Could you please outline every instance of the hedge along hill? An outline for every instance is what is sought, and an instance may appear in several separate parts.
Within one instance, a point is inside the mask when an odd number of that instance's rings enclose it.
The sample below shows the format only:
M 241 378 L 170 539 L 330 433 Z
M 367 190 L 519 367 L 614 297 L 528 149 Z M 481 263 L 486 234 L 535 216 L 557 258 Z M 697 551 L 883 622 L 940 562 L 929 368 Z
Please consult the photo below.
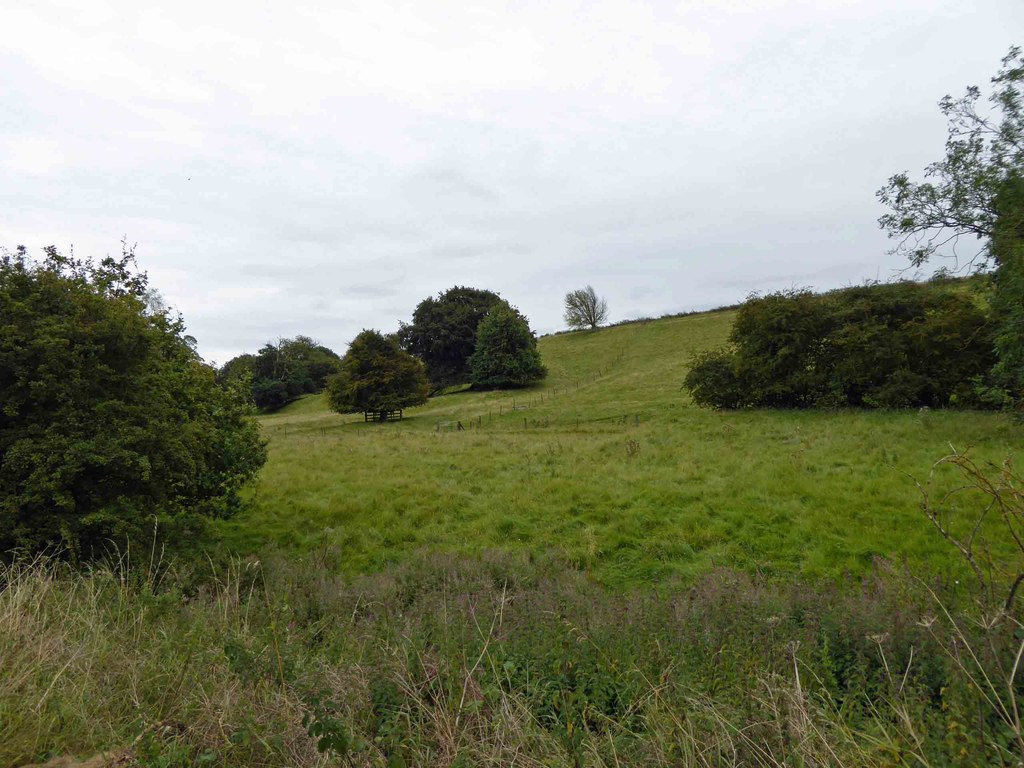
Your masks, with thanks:
M 990 399 L 989 377 L 995 362 L 994 328 L 976 290 L 979 282 L 944 281 L 936 283 L 900 283 L 853 287 L 817 295 L 807 290 L 786 291 L 752 299 L 739 308 L 728 346 L 700 355 L 684 381 L 697 403 L 718 408 L 765 407 L 790 408 L 827 407 L 983 407 Z

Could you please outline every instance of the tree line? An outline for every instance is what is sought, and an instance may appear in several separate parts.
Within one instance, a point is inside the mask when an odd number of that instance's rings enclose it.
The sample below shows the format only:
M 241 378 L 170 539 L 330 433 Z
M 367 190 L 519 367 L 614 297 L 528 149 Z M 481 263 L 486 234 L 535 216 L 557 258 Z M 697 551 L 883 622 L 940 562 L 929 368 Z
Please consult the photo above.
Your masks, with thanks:
M 547 375 L 527 318 L 495 292 L 458 285 L 434 297 L 426 297 L 414 310 L 411 323 L 403 323 L 394 335 L 370 329 L 358 333 L 343 357 L 305 337 L 265 345 L 257 355 L 240 355 L 220 368 L 221 381 L 247 381 L 257 407 L 274 409 L 305 393 L 325 390 L 330 407 L 339 412 L 373 412 L 384 418 L 390 412 L 425 403 L 429 395 L 453 386 L 468 385 L 477 389 L 498 389 L 528 386 Z
M 267 344 L 256 353 L 239 355 L 221 367 L 217 375 L 221 382 L 247 382 L 255 406 L 265 410 L 275 410 L 305 394 L 327 390 L 331 407 L 340 412 L 371 411 L 381 414 L 424 403 L 429 395 L 453 386 L 468 385 L 479 390 L 523 387 L 540 380 L 546 375 L 527 318 L 493 291 L 461 286 L 456 286 L 420 302 L 413 312 L 411 324 L 402 322 L 397 333 L 388 334 L 366 329 L 353 340 L 344 358 L 304 335 Z M 564 318 L 570 329 L 597 329 L 608 317 L 607 302 L 590 286 L 566 293 Z

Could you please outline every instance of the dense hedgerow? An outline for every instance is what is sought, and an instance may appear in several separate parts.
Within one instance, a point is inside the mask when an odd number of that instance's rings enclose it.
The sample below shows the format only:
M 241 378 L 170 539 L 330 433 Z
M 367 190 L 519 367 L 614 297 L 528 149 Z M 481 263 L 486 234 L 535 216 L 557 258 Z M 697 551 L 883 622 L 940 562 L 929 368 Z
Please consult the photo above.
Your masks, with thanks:
M 699 355 L 684 382 L 698 404 L 719 408 L 760 407 L 806 408 L 851 406 L 880 408 L 966 406 L 983 406 L 984 380 L 994 365 L 994 329 L 980 300 L 970 292 L 970 284 L 952 283 L 900 283 L 854 287 L 816 295 L 808 290 L 792 290 L 752 298 L 740 308 L 730 336 L 731 346 Z

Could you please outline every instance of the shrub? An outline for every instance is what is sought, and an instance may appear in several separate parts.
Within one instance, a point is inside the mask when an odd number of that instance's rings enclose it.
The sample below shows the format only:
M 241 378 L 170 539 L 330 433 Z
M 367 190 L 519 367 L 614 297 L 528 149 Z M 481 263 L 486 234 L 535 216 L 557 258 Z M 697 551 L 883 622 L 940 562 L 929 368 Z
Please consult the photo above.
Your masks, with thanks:
M 741 407 L 744 403 L 742 386 L 734 364 L 734 356 L 727 348 L 703 352 L 696 356 L 683 384 L 689 391 L 695 403 L 706 407 L 733 409 Z
M 96 264 L 64 257 L 51 247 L 42 263 L 31 260 L 24 249 L 0 255 L 0 553 L 16 547 L 34 552 L 56 544 L 76 555 L 89 556 L 113 539 L 120 543 L 152 530 L 155 522 L 163 532 L 197 529 L 204 518 L 228 516 L 239 507 L 239 488 L 257 472 L 267 457 L 255 423 L 250 419 L 244 392 L 216 385 L 213 369 L 201 361 L 180 317 L 152 308 L 145 275 L 134 272 L 132 254 Z
M 805 290 L 789 291 L 752 298 L 740 308 L 730 339 L 733 348 L 711 352 L 697 357 L 684 383 L 698 404 L 719 408 L 756 407 L 829 407 L 846 406 L 886 408 L 984 405 L 985 377 L 994 363 L 993 329 L 983 309 L 968 290 L 971 285 L 955 281 L 950 284 L 922 284 L 907 282 L 850 288 L 817 295 Z

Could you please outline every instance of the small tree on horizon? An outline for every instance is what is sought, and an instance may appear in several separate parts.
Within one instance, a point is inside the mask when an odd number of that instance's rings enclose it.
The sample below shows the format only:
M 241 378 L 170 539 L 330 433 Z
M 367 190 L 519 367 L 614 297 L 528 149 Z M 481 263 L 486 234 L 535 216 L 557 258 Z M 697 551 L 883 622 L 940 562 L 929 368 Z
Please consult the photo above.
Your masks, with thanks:
M 329 406 L 338 413 L 369 412 L 381 414 L 382 420 L 387 412 L 422 404 L 428 400 L 429 386 L 423 364 L 410 354 L 402 350 L 393 336 L 386 336 L 375 330 L 363 330 L 352 342 L 341 362 L 341 371 L 327 379 L 326 391 Z
M 565 311 L 564 318 L 569 327 L 574 329 L 595 328 L 607 321 L 608 313 L 607 303 L 604 298 L 598 296 L 591 285 L 587 285 L 584 289 L 580 289 L 569 292 L 565 297 Z
M 505 301 L 495 306 L 480 323 L 475 351 L 469 359 L 472 386 L 487 389 L 521 387 L 545 378 L 547 372 L 536 346 L 536 339 L 529 327 L 527 319 Z

